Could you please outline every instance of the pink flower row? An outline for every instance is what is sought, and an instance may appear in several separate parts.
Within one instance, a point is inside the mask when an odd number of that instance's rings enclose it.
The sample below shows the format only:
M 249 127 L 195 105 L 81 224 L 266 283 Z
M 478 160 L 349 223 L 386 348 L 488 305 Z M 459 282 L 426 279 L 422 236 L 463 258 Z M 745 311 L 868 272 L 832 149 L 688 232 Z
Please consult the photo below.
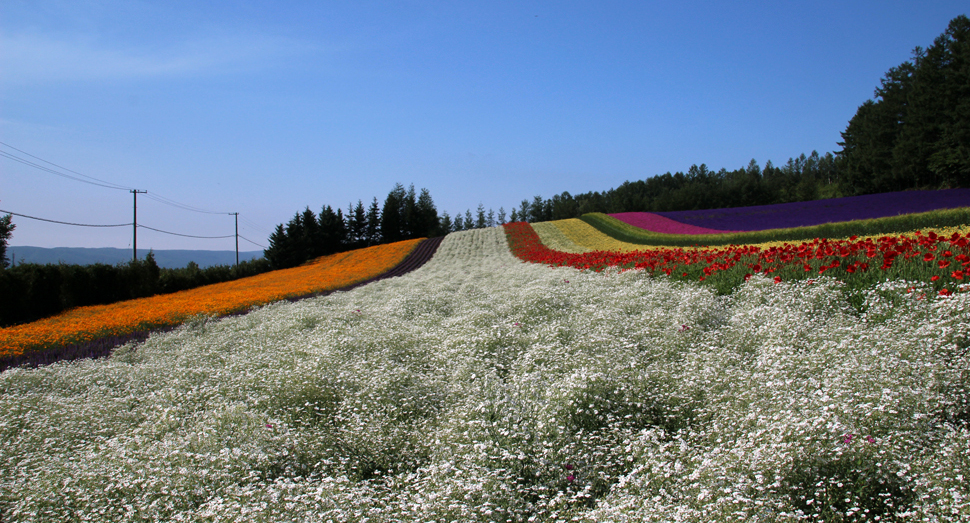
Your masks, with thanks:
M 691 235 L 728 233 L 740 231 L 735 231 L 711 229 L 679 222 L 654 213 L 644 212 L 626 212 L 622 213 L 609 214 L 610 216 L 623 222 L 648 231 L 667 234 L 682 234 Z

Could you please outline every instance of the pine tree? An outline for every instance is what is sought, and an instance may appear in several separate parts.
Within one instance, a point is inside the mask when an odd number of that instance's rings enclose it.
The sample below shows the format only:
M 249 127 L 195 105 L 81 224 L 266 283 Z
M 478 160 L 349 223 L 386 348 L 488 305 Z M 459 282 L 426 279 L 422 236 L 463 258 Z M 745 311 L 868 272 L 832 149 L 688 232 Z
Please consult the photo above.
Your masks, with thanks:
M 343 219 L 342 210 L 338 209 L 336 212 L 328 205 L 323 208 L 319 216 L 320 243 L 318 251 L 320 256 L 327 255 L 343 251 L 346 241 L 346 233 L 345 224 Z
M 8 214 L 0 218 L 0 269 L 3 269 L 9 266 L 9 261 L 6 255 L 8 243 L 9 240 L 12 236 L 12 231 L 15 229 L 16 225 L 11 222 L 12 218 L 12 215 Z
M 529 221 L 530 211 L 530 204 L 528 200 L 522 199 L 520 208 L 518 212 L 518 218 L 520 221 L 527 222 Z
M 292 259 L 292 246 L 286 230 L 283 224 L 278 224 L 275 230 L 269 237 L 269 244 L 268 248 L 264 250 L 264 256 L 275 270 L 295 266 L 291 263 Z
M 380 244 L 381 234 L 381 215 L 377 197 L 374 197 L 367 213 L 366 240 L 367 246 Z
M 838 165 L 844 192 L 858 194 L 918 188 L 970 185 L 970 20 L 963 14 L 950 21 L 946 31 L 926 51 L 917 46 L 913 52 L 913 59 L 890 69 L 875 92 L 875 100 L 869 100 L 860 106 L 842 134 L 842 150 L 838 154 Z
M 307 261 L 328 253 L 324 252 L 323 244 L 322 231 L 317 217 L 308 206 L 301 216 L 302 229 L 298 243 L 302 252 L 300 256 L 301 260 L 300 263 Z
M 366 237 L 367 219 L 365 210 L 361 200 L 358 200 L 356 207 L 349 205 L 347 218 L 348 226 L 348 231 L 347 238 L 350 244 L 355 248 L 359 248 L 366 245 Z
M 411 239 L 419 237 L 418 230 L 419 229 L 417 213 L 416 209 L 417 205 L 417 198 L 414 185 L 410 184 L 408 190 L 400 200 L 401 234 L 401 239 Z
M 504 225 L 506 222 L 506 212 L 504 209 L 504 207 L 500 207 L 498 213 L 497 217 L 497 221 L 499 225 Z
M 475 227 L 480 229 L 487 227 L 487 220 L 484 206 L 481 202 L 477 209 Z
M 381 243 L 393 243 L 404 239 L 402 232 L 402 215 L 401 217 L 402 202 L 406 197 L 406 193 L 402 185 L 398 183 L 389 193 L 385 200 L 381 215 Z
M 416 203 L 414 213 L 415 237 L 432 237 L 439 236 L 439 220 L 436 208 L 430 193 L 427 189 L 422 188 Z
M 440 235 L 446 235 L 453 230 L 453 225 L 452 220 L 448 212 L 444 211 L 441 216 L 439 222 L 439 229 Z

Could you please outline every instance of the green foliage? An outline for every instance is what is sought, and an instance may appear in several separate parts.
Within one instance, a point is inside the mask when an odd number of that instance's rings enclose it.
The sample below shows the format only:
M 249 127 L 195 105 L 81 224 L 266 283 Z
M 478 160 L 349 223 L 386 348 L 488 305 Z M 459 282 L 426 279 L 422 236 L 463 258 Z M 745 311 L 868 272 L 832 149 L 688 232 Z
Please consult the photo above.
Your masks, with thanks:
M 235 266 L 219 265 L 201 269 L 194 262 L 181 269 L 162 269 L 156 264 L 153 254 L 149 253 L 144 260 L 136 260 L 114 266 L 105 264 L 81 265 L 57 264 L 20 264 L 0 272 L 0 293 L 4 298 L 0 303 L 0 326 L 8 326 L 32 321 L 57 314 L 71 308 L 90 305 L 98 305 L 190 289 L 205 285 L 233 280 L 269 271 L 270 263 L 264 259 L 245 261 Z
M 628 181 L 613 189 L 575 195 L 565 192 L 545 200 L 538 196 L 522 201 L 519 208 L 513 208 L 510 221 L 538 222 L 578 217 L 586 213 L 656 212 L 763 205 L 837 197 L 842 196 L 841 179 L 835 156 L 830 152 L 823 155 L 814 150 L 809 156 L 803 154 L 796 158 L 790 158 L 783 167 L 775 167 L 769 160 L 763 169 L 752 159 L 747 166 L 731 171 L 723 168 L 716 172 L 711 170 L 704 164 L 691 166 L 688 172 L 667 173 L 632 182 Z
M 970 183 L 970 20 L 963 14 L 952 20 L 943 34 L 927 49 L 916 47 L 913 52 L 913 59 L 890 69 L 874 92 L 876 100 L 869 100 L 860 106 L 843 133 L 838 161 L 844 189 L 847 194 L 861 194 L 917 188 L 930 188 L 966 186 Z
M 335 210 L 329 205 L 324 206 L 318 216 L 308 208 L 298 213 L 286 224 L 279 224 L 269 238 L 269 246 L 264 252 L 264 256 L 274 269 L 294 267 L 321 256 L 342 252 L 368 246 L 410 239 L 443 235 L 451 231 L 442 228 L 432 197 L 427 189 L 421 189 L 419 197 L 412 184 L 407 190 L 399 182 L 389 193 L 381 209 L 376 196 L 366 212 L 361 200 L 356 207 L 350 206 L 345 218 L 342 209 Z
M 7 243 L 11 236 L 16 226 L 11 222 L 12 216 L 9 214 L 0 218 L 0 269 L 4 269 L 9 265 L 9 261 L 6 256 Z
M 903 514 L 910 509 L 914 494 L 902 478 L 906 475 L 895 469 L 894 462 L 871 436 L 861 437 L 848 434 L 843 437 L 844 448 L 835 453 L 805 456 L 796 462 L 785 479 L 793 507 L 816 521 L 850 522 L 861 521 L 886 521 L 891 522 L 907 520 Z
M 680 235 L 656 233 L 644 230 L 601 213 L 592 213 L 581 216 L 582 220 L 605 234 L 622 241 L 647 246 L 719 246 L 753 244 L 769 242 L 795 242 L 823 238 L 847 238 L 851 236 L 871 236 L 909 232 L 925 228 L 934 228 L 960 226 L 970 223 L 970 208 L 957 208 L 856 221 L 831 223 L 816 226 L 710 235 Z

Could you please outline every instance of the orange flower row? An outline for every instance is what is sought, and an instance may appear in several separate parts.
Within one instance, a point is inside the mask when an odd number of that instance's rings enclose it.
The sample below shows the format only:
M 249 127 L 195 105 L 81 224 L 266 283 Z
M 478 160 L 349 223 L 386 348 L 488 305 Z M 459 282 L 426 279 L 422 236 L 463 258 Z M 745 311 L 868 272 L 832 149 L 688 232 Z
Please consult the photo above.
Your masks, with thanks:
M 179 292 L 111 304 L 76 308 L 53 317 L 26 324 L 0 329 L 0 358 L 15 357 L 27 352 L 89 341 L 107 336 L 127 334 L 143 330 L 177 325 L 196 315 L 220 316 L 287 298 L 342 288 L 380 275 L 398 265 L 422 240 L 417 239 L 375 246 L 319 258 L 300 267 L 274 271 L 242 279 Z

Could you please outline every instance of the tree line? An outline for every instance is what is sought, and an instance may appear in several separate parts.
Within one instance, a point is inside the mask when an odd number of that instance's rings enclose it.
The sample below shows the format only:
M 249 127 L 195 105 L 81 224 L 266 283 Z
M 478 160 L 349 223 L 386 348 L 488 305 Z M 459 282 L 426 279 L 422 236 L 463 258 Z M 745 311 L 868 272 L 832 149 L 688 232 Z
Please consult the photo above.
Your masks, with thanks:
M 229 281 L 266 272 L 272 268 L 265 259 L 243 261 L 233 266 L 219 265 L 202 268 L 192 261 L 184 268 L 160 268 L 155 261 L 153 253 L 149 252 L 145 259 L 114 265 L 100 263 L 88 265 L 19 263 L 0 272 L 0 328 L 48 317 L 75 307 L 108 304 L 126 300 L 176 292 L 211 284 Z
M 546 199 L 536 195 L 532 200 L 523 200 L 511 214 L 512 221 L 536 222 L 574 218 L 590 212 L 614 213 L 623 212 L 656 212 L 760 205 L 836 197 L 842 195 L 836 157 L 830 152 L 823 156 L 814 150 L 810 155 L 791 158 L 782 167 L 775 167 L 770 160 L 761 168 L 753 158 L 746 167 L 730 171 L 723 168 L 714 172 L 704 164 L 691 166 L 687 172 L 667 173 L 632 182 L 628 181 L 615 188 L 601 192 L 591 192 L 575 195 L 565 192 Z
M 857 111 L 841 136 L 843 149 L 839 154 L 840 173 L 848 194 L 861 194 L 920 188 L 970 186 L 970 19 L 962 14 L 950 21 L 946 30 L 927 50 L 918 46 L 912 51 L 913 59 L 889 70 L 875 90 L 875 99 L 866 101 Z
M 711 171 L 705 164 L 691 166 L 687 172 L 667 173 L 638 181 L 628 182 L 607 191 L 570 195 L 568 191 L 544 200 L 540 195 L 522 202 L 511 214 L 511 220 L 535 222 L 577 217 L 590 212 L 657 212 L 762 205 L 915 189 L 937 189 L 970 186 L 970 18 L 962 14 L 950 21 L 946 30 L 926 49 L 915 47 L 913 59 L 889 70 L 874 93 L 876 99 L 863 102 L 842 133 L 841 151 L 820 155 L 815 151 L 789 159 L 785 165 L 774 166 L 769 160 L 762 169 L 755 160 L 740 169 Z
M 496 213 L 480 204 L 475 215 L 469 210 L 451 217 L 446 211 L 439 215 L 430 192 L 424 188 L 417 192 L 412 184 L 406 189 L 398 182 L 388 194 L 382 207 L 375 196 L 366 210 L 362 200 L 348 206 L 346 214 L 339 208 L 335 210 L 329 205 L 324 205 L 318 215 L 309 208 L 297 213 L 285 224 L 278 224 L 269 238 L 269 246 L 263 253 L 274 269 L 293 267 L 318 257 L 359 248 L 417 238 L 442 236 L 452 232 L 477 228 L 492 227 L 505 222 L 506 216 L 503 207 Z

